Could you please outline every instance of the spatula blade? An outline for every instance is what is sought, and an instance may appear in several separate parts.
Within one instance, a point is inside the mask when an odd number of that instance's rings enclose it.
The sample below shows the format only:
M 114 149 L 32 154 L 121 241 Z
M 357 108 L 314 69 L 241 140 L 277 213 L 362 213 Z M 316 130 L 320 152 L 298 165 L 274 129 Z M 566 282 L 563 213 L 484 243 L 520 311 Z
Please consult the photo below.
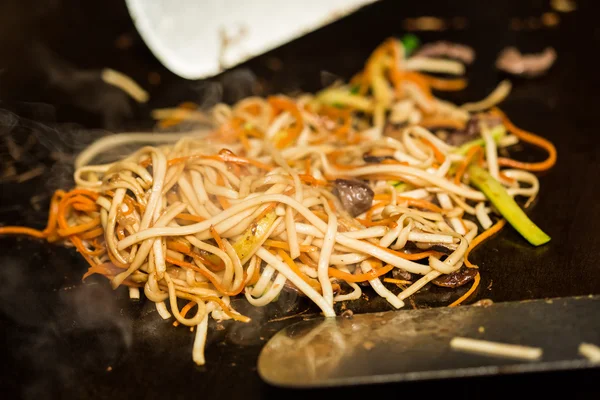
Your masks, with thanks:
M 263 348 L 258 361 L 258 372 L 265 381 L 276 386 L 303 388 L 459 377 L 553 370 L 572 369 L 591 367 L 592 363 L 577 353 L 581 342 L 600 343 L 600 295 L 519 302 L 500 303 L 485 307 L 467 306 L 463 307 L 389 312 L 355 315 L 351 318 L 317 319 L 299 322 L 277 333 Z M 543 357 L 537 361 L 525 361 L 460 352 L 450 348 L 450 340 L 455 336 L 543 348 Z

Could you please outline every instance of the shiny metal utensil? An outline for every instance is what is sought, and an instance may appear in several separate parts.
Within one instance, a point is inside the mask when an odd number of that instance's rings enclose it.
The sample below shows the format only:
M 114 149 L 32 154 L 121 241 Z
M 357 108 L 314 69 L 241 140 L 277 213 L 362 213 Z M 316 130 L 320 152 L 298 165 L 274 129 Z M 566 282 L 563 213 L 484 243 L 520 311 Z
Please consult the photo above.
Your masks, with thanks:
M 134 23 L 143 39 L 157 58 L 172 72 L 186 79 L 199 79 L 209 77 L 277 47 L 337 20 L 376 0 L 306 0 L 299 2 L 291 2 L 276 0 L 249 1 L 245 0 L 181 0 L 174 2 L 170 0 L 125 0 Z
M 316 319 L 299 322 L 280 331 L 263 348 L 258 361 L 258 371 L 263 380 L 275 386 L 303 388 L 432 379 L 582 368 L 592 367 L 593 363 L 578 354 L 578 348 L 581 342 L 600 344 L 600 296 L 588 296 L 517 302 L 500 303 L 485 307 L 470 306 L 421 310 L 399 311 L 357 315 L 350 318 Z M 461 352 L 450 348 L 450 340 L 455 336 L 529 346 L 542 347 L 543 355 L 539 361 L 525 361 Z

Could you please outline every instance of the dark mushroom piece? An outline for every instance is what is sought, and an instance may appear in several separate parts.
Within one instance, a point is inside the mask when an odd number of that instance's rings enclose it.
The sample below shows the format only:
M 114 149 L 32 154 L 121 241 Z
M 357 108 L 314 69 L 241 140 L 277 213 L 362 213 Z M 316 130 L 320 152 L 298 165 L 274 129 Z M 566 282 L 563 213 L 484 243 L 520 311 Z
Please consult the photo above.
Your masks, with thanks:
M 463 267 L 460 269 L 452 273 L 447 275 L 443 275 L 433 280 L 432 283 L 436 285 L 441 287 L 456 288 L 461 286 L 473 280 L 477 273 L 477 269 Z
M 373 191 L 368 184 L 362 181 L 356 180 L 337 179 L 334 182 L 333 194 L 338 197 L 344 208 L 352 217 L 356 217 L 366 211 L 371 207 L 374 195 Z

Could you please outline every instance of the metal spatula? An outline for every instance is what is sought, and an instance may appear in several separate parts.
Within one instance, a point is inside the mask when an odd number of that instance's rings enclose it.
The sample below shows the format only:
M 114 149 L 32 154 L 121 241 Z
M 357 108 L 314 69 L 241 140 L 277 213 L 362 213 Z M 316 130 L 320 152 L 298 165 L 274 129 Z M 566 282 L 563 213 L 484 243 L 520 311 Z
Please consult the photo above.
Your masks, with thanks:
M 589 296 L 519 302 L 500 303 L 487 307 L 466 306 L 462 307 L 389 312 L 355 315 L 351 318 L 317 319 L 300 322 L 286 328 L 275 335 L 262 350 L 258 362 L 258 372 L 265 381 L 276 386 L 303 388 L 429 379 L 582 368 L 591 367 L 593 363 L 577 353 L 581 342 L 600 344 L 600 296 Z M 458 351 L 450 347 L 450 340 L 457 336 L 519 345 L 540 347 L 544 350 L 541 359 L 534 361 L 524 361 Z

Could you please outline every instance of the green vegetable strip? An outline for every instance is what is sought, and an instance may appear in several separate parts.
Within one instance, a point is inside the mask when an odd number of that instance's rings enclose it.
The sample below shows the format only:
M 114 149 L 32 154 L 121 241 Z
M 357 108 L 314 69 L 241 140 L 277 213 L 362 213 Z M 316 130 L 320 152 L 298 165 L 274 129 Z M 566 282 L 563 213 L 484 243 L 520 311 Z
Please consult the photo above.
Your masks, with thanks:
M 471 165 L 468 170 L 470 179 L 473 184 L 480 189 L 507 221 L 527 240 L 534 246 L 538 246 L 547 243 L 551 238 L 532 222 L 501 184 L 496 180 L 485 170 L 475 165 Z
M 459 154 L 464 155 L 474 146 L 481 146 L 485 147 L 485 143 L 484 139 L 480 138 L 463 144 L 459 148 L 454 151 L 455 154 Z M 506 128 L 502 125 L 497 125 L 489 131 L 493 139 L 497 142 L 506 135 Z
M 420 45 L 420 41 L 418 37 L 416 35 L 412 34 L 405 34 L 401 39 L 405 52 L 406 57 L 410 56 Z

